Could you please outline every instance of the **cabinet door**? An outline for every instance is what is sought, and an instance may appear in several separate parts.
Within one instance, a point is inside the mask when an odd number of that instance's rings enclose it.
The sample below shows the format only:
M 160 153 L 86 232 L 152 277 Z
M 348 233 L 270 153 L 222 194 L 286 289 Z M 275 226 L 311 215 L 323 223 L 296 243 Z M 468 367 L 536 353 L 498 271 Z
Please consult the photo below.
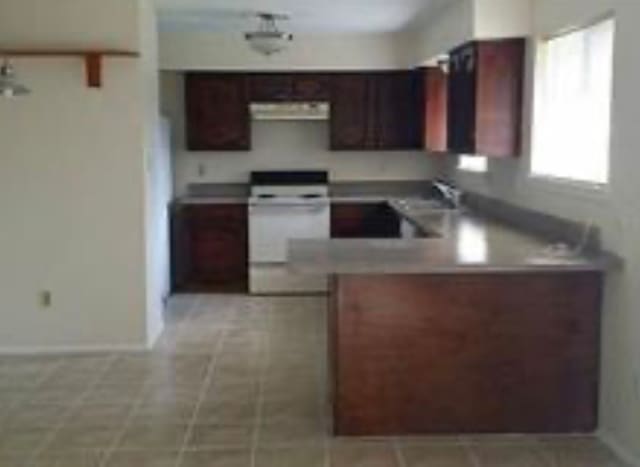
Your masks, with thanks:
M 293 76 L 289 74 L 277 73 L 261 73 L 251 75 L 249 79 L 250 87 L 250 100 L 254 102 L 272 102 L 287 101 L 292 99 L 293 91 Z
M 332 76 L 330 136 L 331 150 L 364 150 L 377 148 L 372 120 L 374 109 L 374 103 L 370 83 L 370 76 L 366 73 L 345 73 Z
M 450 55 L 450 70 L 448 88 L 448 149 L 452 152 L 460 154 L 469 153 L 475 153 L 475 132 L 476 98 L 477 57 L 475 44 L 471 43 L 454 50 Z
M 241 150 L 248 150 L 250 146 L 250 121 L 249 114 L 247 84 L 245 75 L 230 74 L 189 73 L 186 77 L 186 100 L 187 146 L 190 151 Z
M 422 113 L 420 107 L 420 86 L 418 73 L 405 71 L 376 74 L 372 76 L 373 85 L 376 95 L 376 107 L 375 112 L 378 149 L 385 150 L 408 150 L 421 148 L 420 130 L 422 118 Z
M 521 39 L 482 42 L 478 43 L 478 65 L 479 69 L 477 86 L 476 135 L 476 151 L 481 154 L 497 157 L 510 157 L 519 155 L 521 151 L 521 129 L 525 42 Z
M 426 69 L 424 73 L 425 85 L 425 106 L 424 113 L 425 117 L 424 140 L 425 149 L 431 152 L 447 152 L 448 148 L 447 141 L 447 108 L 448 96 L 447 83 L 448 81 L 447 74 L 439 68 L 434 67 Z
M 179 291 L 184 289 L 187 284 L 190 269 L 189 256 L 187 253 L 189 248 L 188 237 L 188 233 L 186 227 L 186 219 L 184 206 L 178 204 L 174 204 L 169 208 L 170 230 L 171 285 L 172 291 Z
M 234 290 L 241 291 L 246 290 L 248 271 L 247 263 L 248 259 L 247 212 L 247 205 L 192 205 L 185 208 L 185 217 L 187 241 L 187 248 L 185 252 L 188 259 L 187 263 L 189 267 L 186 281 L 188 289 L 203 289 L 216 290 L 216 288 L 234 287 Z
M 331 238 L 362 238 L 363 225 L 368 211 L 366 204 L 358 203 L 332 203 L 331 208 Z
M 333 203 L 331 207 L 331 234 L 332 238 L 396 238 L 400 233 L 400 217 L 384 202 L 369 202 L 367 203 Z
M 329 79 L 327 75 L 312 73 L 300 73 L 293 75 L 293 96 L 294 100 L 303 101 L 328 101 L 330 98 Z

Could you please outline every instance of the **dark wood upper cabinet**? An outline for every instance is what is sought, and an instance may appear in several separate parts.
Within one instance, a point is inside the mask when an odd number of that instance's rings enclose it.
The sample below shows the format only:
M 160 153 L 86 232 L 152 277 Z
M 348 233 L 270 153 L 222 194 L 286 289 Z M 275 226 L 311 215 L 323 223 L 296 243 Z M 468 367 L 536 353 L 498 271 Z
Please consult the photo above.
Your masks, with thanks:
M 291 74 L 273 73 L 259 73 L 250 75 L 249 79 L 250 95 L 250 100 L 254 102 L 272 102 L 285 101 L 291 98 L 293 86 L 293 78 Z
M 448 86 L 448 148 L 451 152 L 475 154 L 497 157 L 515 157 L 521 153 L 521 130 L 525 43 L 525 39 L 507 39 L 505 40 L 479 41 L 466 44 L 452 51 L 450 55 L 450 70 Z
M 330 96 L 329 89 L 329 80 L 327 74 L 311 73 L 256 73 L 249 76 L 250 88 L 250 100 L 256 102 L 310 101 L 328 101 Z
M 375 149 L 377 145 L 376 141 L 373 115 L 374 103 L 373 89 L 370 83 L 370 75 L 366 73 L 343 73 L 332 76 L 331 114 L 330 119 L 330 145 L 332 150 L 360 150 Z
M 330 80 L 328 74 L 308 73 L 298 73 L 293 75 L 293 95 L 295 100 L 306 101 L 326 101 L 330 100 Z
M 437 67 L 424 69 L 424 144 L 426 151 L 437 153 L 443 153 L 448 151 L 447 130 L 448 76 L 444 71 Z
M 421 142 L 422 112 L 420 106 L 422 87 L 419 72 L 398 71 L 382 73 L 373 77 L 373 83 L 377 97 L 377 101 L 374 114 L 377 119 L 376 129 L 379 149 L 397 150 L 406 149 L 418 149 L 422 146 Z
M 185 79 L 185 89 L 187 148 L 192 151 L 239 150 L 250 150 L 250 131 L 249 98 L 247 79 L 245 74 L 203 73 L 187 73 Z
M 336 150 L 405 150 L 421 148 L 421 137 L 422 113 L 420 106 L 422 89 L 418 74 L 410 71 L 374 72 L 343 73 L 332 76 L 331 121 L 331 149 Z

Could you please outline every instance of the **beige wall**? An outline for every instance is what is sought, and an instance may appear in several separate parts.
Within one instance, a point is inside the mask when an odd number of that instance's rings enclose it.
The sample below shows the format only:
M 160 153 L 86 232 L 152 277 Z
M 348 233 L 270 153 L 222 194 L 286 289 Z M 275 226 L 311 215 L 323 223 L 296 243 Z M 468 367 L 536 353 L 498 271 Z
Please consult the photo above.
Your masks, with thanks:
M 140 59 L 107 59 L 104 68 L 104 87 L 98 90 L 86 88 L 83 62 L 77 58 L 15 59 L 21 78 L 34 91 L 31 96 L 13 100 L 0 100 L 0 219 L 0 351 L 58 350 L 127 347 L 142 347 L 147 343 L 145 264 L 145 165 L 144 161 L 145 119 Z M 55 0 L 0 1 L 0 43 L 15 46 L 43 45 L 121 47 L 138 51 L 141 47 L 139 2 L 130 0 Z M 49 308 L 40 307 L 38 293 L 43 290 L 53 291 L 53 305 Z
M 178 31 L 174 32 L 165 31 L 160 33 L 160 67 L 164 70 L 214 69 L 221 70 L 278 70 L 331 69 L 335 70 L 350 69 L 376 69 L 397 68 L 402 65 L 395 46 L 395 36 L 391 34 L 340 34 L 313 36 L 297 35 L 294 42 L 290 48 L 278 54 L 268 57 L 263 56 L 251 50 L 241 34 L 222 34 L 218 33 Z
M 412 61 L 417 64 L 421 64 L 430 61 L 434 58 L 473 38 L 474 32 L 474 9 L 472 0 L 453 0 L 450 4 L 444 7 L 437 15 L 427 17 L 424 22 L 413 25 L 412 31 L 408 31 L 409 40 L 412 44 L 413 56 Z
M 490 162 L 488 175 L 456 174 L 458 181 L 464 188 L 507 200 L 518 204 L 580 221 L 594 220 L 602 229 L 606 247 L 624 257 L 626 264 L 623 272 L 610 274 L 603 317 L 600 427 L 604 438 L 640 463 L 640 288 L 640 249 L 637 242 L 640 237 L 640 219 L 638 207 L 640 192 L 637 176 L 640 171 L 640 159 L 637 154 L 637 135 L 640 118 L 640 95 L 637 91 L 637 84 L 640 80 L 640 56 L 637 50 L 637 26 L 640 19 L 640 2 L 625 0 L 537 0 L 534 4 L 534 27 L 537 35 L 544 35 L 582 24 L 612 9 L 616 11 L 617 23 L 614 76 L 613 125 L 611 160 L 611 183 L 603 192 L 529 177 L 530 153 L 528 146 L 521 160 Z M 529 66 L 525 133 L 529 141 L 531 114 L 532 82 L 533 70 Z
M 532 4 L 535 0 L 451 0 L 434 13 L 416 19 L 408 30 L 397 36 L 402 38 L 406 45 L 405 50 L 411 51 L 409 56 L 405 55 L 405 62 L 413 66 L 417 64 L 433 64 L 435 58 L 472 39 L 493 39 L 511 37 L 526 36 L 531 32 Z

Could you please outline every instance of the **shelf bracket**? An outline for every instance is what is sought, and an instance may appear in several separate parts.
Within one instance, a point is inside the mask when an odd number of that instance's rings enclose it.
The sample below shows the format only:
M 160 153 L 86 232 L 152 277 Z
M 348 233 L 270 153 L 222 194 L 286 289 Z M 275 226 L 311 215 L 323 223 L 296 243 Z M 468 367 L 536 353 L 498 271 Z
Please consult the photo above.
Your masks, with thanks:
M 85 62 L 86 74 L 87 86 L 91 88 L 102 88 L 102 66 L 103 56 L 98 53 L 87 53 L 84 57 Z
M 139 57 L 139 53 L 134 51 L 111 49 L 6 49 L 0 47 L 0 57 L 4 56 L 9 57 L 79 57 L 83 59 L 85 65 L 86 83 L 89 88 L 101 88 L 103 83 L 103 62 L 106 57 L 124 57 L 135 58 Z

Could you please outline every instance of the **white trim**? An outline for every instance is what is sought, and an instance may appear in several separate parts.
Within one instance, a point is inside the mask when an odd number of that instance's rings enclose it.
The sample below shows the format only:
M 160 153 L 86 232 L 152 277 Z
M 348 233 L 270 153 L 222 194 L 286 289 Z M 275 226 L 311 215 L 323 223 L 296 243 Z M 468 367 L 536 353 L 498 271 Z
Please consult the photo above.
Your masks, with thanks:
M 624 446 L 617 440 L 615 436 L 611 434 L 608 430 L 604 430 L 600 429 L 596 434 L 599 439 L 605 444 L 618 456 L 624 461 L 632 466 L 636 467 L 640 467 L 640 458 L 634 455 L 628 448 Z
M 165 327 L 165 323 L 161 320 L 157 326 L 153 326 L 156 329 L 148 330 L 147 341 L 147 346 L 149 349 L 153 348 L 155 344 L 159 339 L 164 331 Z
M 79 346 L 69 346 L 29 347 L 0 347 L 0 356 L 22 356 L 55 355 L 78 354 L 103 353 L 136 352 L 141 352 L 148 351 L 152 348 L 145 345 L 133 345 L 115 344 L 117 345 Z

